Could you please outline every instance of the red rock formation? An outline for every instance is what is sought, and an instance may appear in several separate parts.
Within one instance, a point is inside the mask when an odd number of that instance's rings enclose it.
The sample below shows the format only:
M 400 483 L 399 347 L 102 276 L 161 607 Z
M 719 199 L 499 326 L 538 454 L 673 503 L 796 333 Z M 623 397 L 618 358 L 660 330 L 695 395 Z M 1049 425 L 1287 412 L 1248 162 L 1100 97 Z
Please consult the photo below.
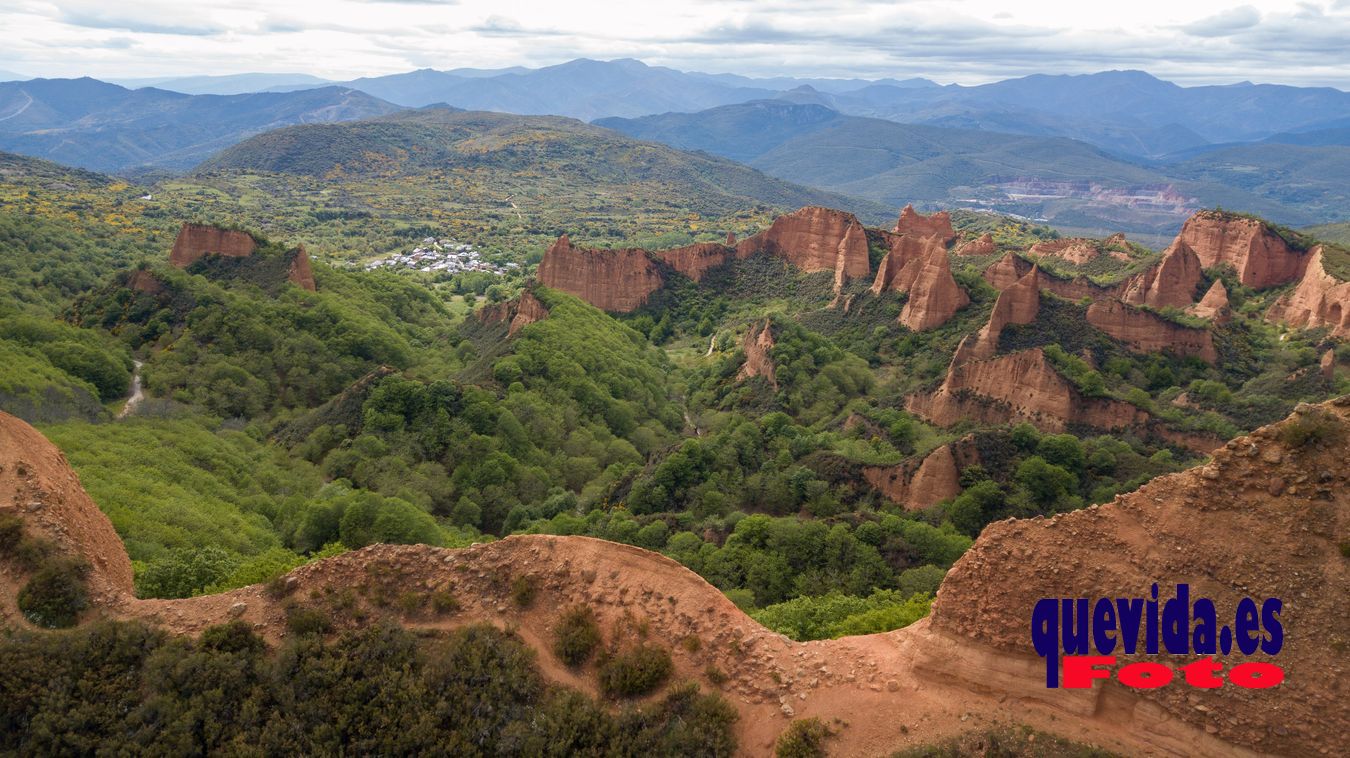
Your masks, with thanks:
M 1170 307 L 1185 308 L 1195 302 L 1194 297 L 1195 290 L 1202 278 L 1202 268 L 1198 256 L 1184 241 L 1178 240 L 1170 246 L 1158 264 L 1130 278 L 1126 283 L 1120 298 L 1130 304 L 1161 308 Z
M 132 290 L 152 295 L 158 294 L 164 290 L 164 284 L 151 271 L 144 269 L 138 269 L 130 273 L 125 286 Z
M 1293 249 L 1264 223 L 1260 221 L 1215 211 L 1200 211 L 1190 217 L 1185 223 L 1174 244 L 1184 243 L 1194 250 L 1203 268 L 1209 268 L 1222 263 L 1231 265 L 1237 270 L 1242 284 L 1259 289 L 1282 284 L 1295 280 L 1301 275 L 1307 256 Z
M 299 245 L 288 269 L 288 280 L 304 289 L 312 292 L 316 290 L 316 285 L 310 264 L 310 259 L 303 245 Z
M 996 252 L 997 248 L 990 232 L 986 232 L 978 238 L 964 242 L 955 249 L 956 254 L 961 255 L 982 256 L 991 255 Z
M 1034 268 L 1034 264 L 1013 253 L 1009 252 L 986 268 L 983 273 L 983 277 L 996 289 L 1001 291 L 1014 284 Z
M 1199 303 L 1194 305 L 1187 309 L 1189 313 L 1198 317 L 1208 319 L 1217 324 L 1223 324 L 1231 320 L 1232 316 L 1226 288 L 1221 280 L 1216 279 Z
M 894 466 L 865 466 L 862 471 L 865 480 L 889 499 L 909 510 L 919 510 L 960 495 L 960 471 L 969 466 L 980 462 L 973 436 L 967 436 L 955 442 L 940 446 L 932 451 L 920 461 L 910 460 Z
M 1034 267 L 1016 283 L 1001 292 L 992 310 L 989 320 L 978 334 L 966 336 L 959 345 L 953 359 L 953 366 L 973 360 L 984 360 L 995 356 L 1002 329 L 1009 324 L 1028 324 L 1034 321 L 1039 311 L 1040 296 L 1038 282 L 1040 269 Z
M 692 245 L 657 252 L 653 254 L 672 268 L 696 282 L 700 281 L 708 270 L 723 265 L 736 255 L 735 247 L 713 243 L 697 243 Z M 733 237 L 731 245 L 735 245 Z
M 522 293 L 518 299 L 508 332 L 508 336 L 513 336 L 522 328 L 527 325 L 547 318 L 549 314 L 547 307 L 527 288 Z
M 1210 330 L 1192 328 L 1175 323 L 1153 313 L 1136 308 L 1116 300 L 1102 300 L 1089 305 L 1086 318 L 1091 325 L 1140 352 L 1168 352 L 1178 356 L 1196 356 L 1211 364 L 1218 361 Z
M 655 264 L 647 252 L 640 249 L 595 250 L 579 248 L 571 244 L 570 239 L 564 233 L 548 250 L 539 264 L 537 279 L 545 286 L 574 295 L 603 310 L 614 312 L 630 312 L 640 307 L 652 293 L 662 286 L 663 280 Z
M 911 203 L 902 210 L 894 230 L 895 233 L 919 237 L 929 237 L 936 238 L 944 247 L 950 244 L 955 238 L 955 233 L 952 227 L 949 214 L 945 211 L 940 211 L 929 216 L 923 216 L 915 211 Z
M 737 243 L 736 238 L 734 232 L 728 231 L 726 237 L 725 244 L 729 247 L 735 247 Z
M 1099 256 L 1101 252 L 1096 242 L 1085 238 L 1065 238 L 1056 240 L 1049 240 L 1036 243 L 1028 250 L 1030 254 L 1039 256 L 1043 255 L 1058 258 L 1074 264 L 1084 264 Z
M 911 395 L 906 402 L 907 409 L 932 423 L 945 427 L 967 419 L 977 423 L 992 424 L 1027 421 L 1045 430 L 1062 431 L 1069 425 L 1082 425 L 1111 430 L 1135 427 L 1147 421 L 1148 415 L 1129 404 L 1115 400 L 1083 397 L 1072 384 L 1055 370 L 1039 347 L 980 361 L 973 361 L 951 367 L 943 384 L 934 392 Z
M 923 331 L 940 326 L 945 323 L 960 309 L 969 304 L 970 300 L 965 292 L 956 282 L 951 272 L 947 251 L 941 247 L 934 246 L 922 261 L 914 261 L 907 268 L 915 267 L 913 282 L 908 288 L 909 296 L 899 318 L 899 322 L 915 331 Z
M 1039 270 L 1039 289 L 1046 290 L 1066 299 L 1075 300 L 1086 298 L 1094 300 L 1112 297 L 1121 289 L 1120 285 L 1103 287 L 1082 276 L 1066 279 L 1051 274 L 1043 270 Z M 1033 263 L 1015 254 L 1010 252 L 986 268 L 983 273 L 984 278 L 998 290 L 1002 290 L 1018 281 L 1033 268 Z
M 1340 281 L 1326 271 L 1323 260 L 1325 251 L 1321 245 L 1312 250 L 1302 278 L 1296 288 L 1279 299 L 1267 313 L 1267 318 L 1300 328 L 1328 328 L 1333 336 L 1350 336 L 1350 282 Z
M 213 226 L 184 223 L 181 228 L 170 255 L 170 264 L 178 268 L 185 268 L 208 254 L 230 257 L 249 257 L 256 250 L 257 244 L 253 237 L 246 232 L 223 229 Z
M 935 238 L 923 238 L 906 235 L 887 234 L 887 239 L 891 247 L 879 265 L 871 290 L 874 295 L 878 295 L 885 291 L 906 292 L 911 288 L 917 275 L 917 268 L 933 250 L 944 250 Z
M 776 390 L 777 386 L 775 365 L 772 358 L 772 350 L 775 344 L 772 334 L 772 322 L 766 319 L 761 326 L 752 326 L 747 332 L 743 340 L 742 347 L 746 357 L 745 362 L 738 375 L 738 380 L 759 376 L 765 378 Z
M 743 258 L 758 252 L 764 252 L 784 258 L 805 272 L 830 271 L 835 273 L 837 286 L 850 279 L 867 276 L 870 272 L 869 250 L 864 228 L 852 214 L 815 206 L 810 206 L 777 218 L 768 230 L 742 240 L 737 246 L 737 256 Z
M 1323 355 L 1319 363 L 1319 369 L 1323 379 L 1329 383 L 1334 383 L 1335 375 L 1335 365 L 1336 359 L 1334 349 L 1328 349 Z

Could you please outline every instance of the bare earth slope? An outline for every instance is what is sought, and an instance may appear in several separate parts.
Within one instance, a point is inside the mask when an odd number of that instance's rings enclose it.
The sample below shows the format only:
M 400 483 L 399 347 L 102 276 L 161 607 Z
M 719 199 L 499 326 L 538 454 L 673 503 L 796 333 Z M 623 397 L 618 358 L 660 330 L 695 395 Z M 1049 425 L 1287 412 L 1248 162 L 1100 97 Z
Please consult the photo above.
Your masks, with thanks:
M 276 584 L 186 600 L 139 600 L 132 597 L 130 561 L 108 522 L 84 493 L 60 452 L 27 424 L 0 413 L 0 512 L 19 513 L 30 529 L 91 560 L 95 615 L 146 620 L 178 633 L 190 633 L 241 616 L 274 641 L 285 635 L 285 604 L 328 606 L 341 629 L 395 614 L 409 627 L 446 627 L 485 621 L 514 629 L 537 650 L 546 677 L 594 693 L 593 677 L 565 669 L 548 652 L 560 610 L 579 602 L 593 607 L 611 639 L 626 629 L 645 628 L 648 640 L 672 649 L 678 677 L 706 681 L 709 665 L 728 675 L 720 689 L 741 714 L 737 727 L 742 753 L 765 755 L 791 717 L 816 716 L 839 727 L 829 749 L 838 755 L 882 755 L 970 730 L 1017 722 L 1128 754 L 1235 755 L 1265 753 L 1308 755 L 1338 751 L 1337 737 L 1350 731 L 1343 684 L 1347 563 L 1337 546 L 1350 540 L 1350 498 L 1344 462 L 1350 437 L 1350 397 L 1302 408 L 1291 419 L 1229 443 L 1207 466 L 1158 479 L 1110 504 L 1053 518 L 998 522 L 988 528 L 942 584 L 932 618 L 891 633 L 799 644 L 759 626 L 698 576 L 666 557 L 640 549 L 583 537 L 519 536 L 458 551 L 418 546 L 375 546 L 301 567 Z M 1141 597 L 1152 581 L 1190 581 L 1196 594 L 1214 598 L 1223 614 L 1242 596 L 1283 598 L 1286 648 L 1277 658 L 1288 678 L 1275 690 L 1195 689 L 1178 683 L 1143 694 L 1100 682 L 1091 691 L 1045 690 L 1042 661 L 1032 654 L 1028 634 L 1031 605 L 1040 597 Z M 405 594 L 451 592 L 462 607 L 453 615 L 428 617 L 375 601 L 389 588 Z M 21 625 L 13 595 L 23 579 L 11 565 L 0 566 L 0 624 Z M 524 609 L 511 600 L 511 586 L 523 575 L 537 587 L 537 598 Z M 1325 432 L 1300 445 L 1293 434 L 1312 425 Z

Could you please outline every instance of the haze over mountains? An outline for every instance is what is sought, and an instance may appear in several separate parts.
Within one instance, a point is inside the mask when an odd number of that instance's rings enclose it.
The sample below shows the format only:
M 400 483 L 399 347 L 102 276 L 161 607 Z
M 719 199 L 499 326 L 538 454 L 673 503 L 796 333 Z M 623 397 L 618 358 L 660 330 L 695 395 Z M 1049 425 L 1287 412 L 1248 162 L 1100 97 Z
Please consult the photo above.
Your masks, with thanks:
M 428 70 L 334 83 L 303 74 L 248 74 L 125 81 L 156 86 L 130 89 L 89 79 L 0 83 L 0 148 L 99 171 L 187 170 L 223 149 L 262 132 L 290 125 L 356 120 L 439 103 L 467 110 L 576 117 L 635 137 L 742 161 L 782 179 L 873 202 L 976 207 L 1043 219 L 1065 227 L 1167 233 L 1192 209 L 1217 205 L 1251 211 L 1294 226 L 1343 221 L 1350 199 L 1343 177 L 1350 162 L 1350 94 L 1334 89 L 1251 84 L 1181 87 L 1135 70 L 1071 76 L 1037 75 L 976 86 L 940 85 L 926 79 L 888 80 L 770 78 L 684 72 L 631 60 L 580 60 L 541 68 Z

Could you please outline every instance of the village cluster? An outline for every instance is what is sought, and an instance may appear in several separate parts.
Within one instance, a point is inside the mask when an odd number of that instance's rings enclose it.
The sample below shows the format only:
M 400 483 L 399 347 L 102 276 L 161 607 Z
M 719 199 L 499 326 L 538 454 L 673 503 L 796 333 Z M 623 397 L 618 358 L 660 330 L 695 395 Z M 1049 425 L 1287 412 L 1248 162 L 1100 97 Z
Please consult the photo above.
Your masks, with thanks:
M 479 271 L 500 275 L 519 267 L 517 263 L 509 262 L 501 266 L 486 261 L 472 245 L 447 238 L 425 237 L 411 252 L 395 254 L 366 263 L 364 269 L 396 268 L 413 269 L 425 272 L 440 272 L 457 273 L 471 271 Z

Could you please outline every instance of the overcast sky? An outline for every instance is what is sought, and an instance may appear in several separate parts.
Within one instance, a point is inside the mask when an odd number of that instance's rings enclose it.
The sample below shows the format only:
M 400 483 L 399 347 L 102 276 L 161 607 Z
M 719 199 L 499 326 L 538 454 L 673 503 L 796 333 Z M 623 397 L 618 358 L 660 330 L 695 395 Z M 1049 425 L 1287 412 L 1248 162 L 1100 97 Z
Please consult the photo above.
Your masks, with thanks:
M 140 77 L 251 72 L 303 72 L 337 80 L 423 68 L 543 66 L 581 57 L 604 59 L 627 57 L 686 70 L 765 75 L 892 77 L 923 76 L 942 82 L 977 83 L 1033 73 L 1080 73 L 1136 67 L 1186 85 L 1245 81 L 1350 87 L 1350 0 L 1296 3 L 1259 1 L 1237 7 L 1221 0 L 1134 0 L 1114 3 L 962 0 L 884 0 L 685 0 L 609 2 L 566 0 L 330 0 L 302 2 L 283 0 L 0 0 L 0 69 L 32 76 Z

